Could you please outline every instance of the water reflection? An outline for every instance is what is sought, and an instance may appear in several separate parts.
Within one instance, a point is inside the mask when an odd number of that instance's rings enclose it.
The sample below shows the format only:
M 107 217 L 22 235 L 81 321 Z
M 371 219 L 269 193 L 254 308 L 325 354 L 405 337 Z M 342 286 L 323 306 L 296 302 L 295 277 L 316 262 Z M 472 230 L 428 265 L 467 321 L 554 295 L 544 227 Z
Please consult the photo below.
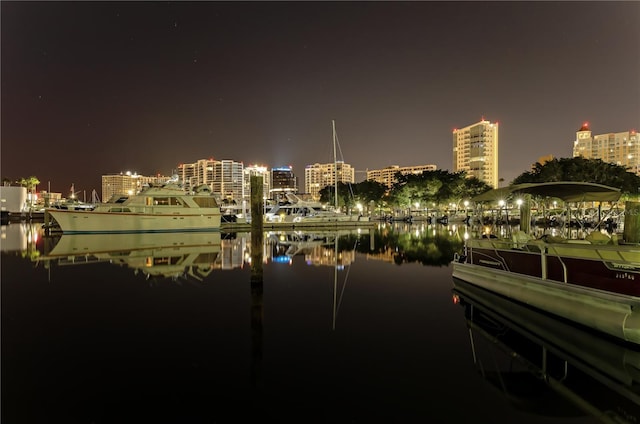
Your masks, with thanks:
M 375 232 L 373 241 L 369 247 L 359 243 L 359 252 L 367 254 L 368 258 L 381 260 L 398 264 L 415 262 L 431 266 L 446 266 L 451 262 L 455 252 L 459 251 L 463 246 L 465 235 L 468 231 L 467 226 L 451 225 L 433 225 L 424 223 L 417 225 L 398 224 L 394 225 L 382 226 Z
M 175 234 L 129 240 L 102 236 L 93 241 L 79 237 L 43 237 L 27 227 L 6 228 L 3 234 L 18 234 L 19 243 L 3 240 L 3 370 L 3 422 L 123 422 L 172 422 L 241 422 L 254 419 L 269 422 L 473 422 L 540 424 L 507 406 L 475 375 L 459 308 L 451 303 L 451 274 L 445 266 L 421 266 L 446 262 L 447 248 L 463 241 L 465 228 L 392 224 L 361 232 L 279 232 L 223 234 Z M 156 258 L 156 253 L 165 258 L 177 253 L 186 259 L 177 265 L 195 264 L 210 273 L 193 272 L 202 277 L 202 284 L 178 284 L 161 273 L 148 276 L 120 260 L 138 255 Z M 177 283 L 191 277 L 178 267 Z M 19 258 L 27 252 L 39 253 L 32 260 Z M 97 254 L 110 258 L 98 263 Z M 200 256 L 202 261 L 185 260 Z
M 499 389 L 516 408 L 541 415 L 554 416 L 581 416 L 588 413 L 605 422 L 638 422 L 640 416 L 640 352 L 632 347 L 618 343 L 503 298 L 454 278 L 454 301 L 463 307 L 469 333 L 472 358 L 480 374 L 490 383 Z
M 42 237 L 43 232 L 41 228 L 41 224 L 21 222 L 0 226 L 0 249 L 3 253 L 14 252 L 19 254 L 24 257 L 36 257 L 40 255 L 40 251 L 37 246 L 43 244 Z
M 251 265 L 259 256 L 261 262 L 291 263 L 294 257 L 303 256 L 306 264 L 312 266 L 329 266 L 346 267 L 354 261 L 357 253 L 364 253 L 368 260 L 378 260 L 399 264 L 415 262 L 431 266 L 446 266 L 462 246 L 466 227 L 420 224 L 416 225 L 400 224 L 382 224 L 374 229 L 362 230 L 358 229 L 287 231 L 270 231 L 257 238 L 250 233 L 168 233 L 95 234 L 44 236 L 39 224 L 18 223 L 2 226 L 2 252 L 15 252 L 48 268 L 53 264 L 60 266 L 105 262 L 127 267 L 149 279 L 193 279 L 201 281 L 214 270 L 229 270 Z
M 221 239 L 219 233 L 190 233 L 174 233 L 169 236 L 160 233 L 102 234 L 63 235 L 53 242 L 51 249 L 45 248 L 43 255 L 38 256 L 37 261 L 48 267 L 53 260 L 59 265 L 73 265 L 107 261 L 115 265 L 131 268 L 135 274 L 141 273 L 146 278 L 169 278 L 175 280 L 188 278 L 202 281 L 213 269 L 221 250 Z

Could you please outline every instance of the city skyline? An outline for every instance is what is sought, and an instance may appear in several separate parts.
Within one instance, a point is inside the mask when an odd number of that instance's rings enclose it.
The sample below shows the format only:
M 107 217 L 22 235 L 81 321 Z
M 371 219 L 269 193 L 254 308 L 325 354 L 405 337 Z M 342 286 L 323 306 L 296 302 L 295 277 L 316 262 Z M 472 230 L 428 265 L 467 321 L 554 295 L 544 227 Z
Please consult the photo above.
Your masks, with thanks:
M 306 165 L 332 162 L 331 121 L 335 119 L 343 160 L 356 168 L 356 181 L 363 179 L 365 169 L 431 164 L 452 171 L 452 130 L 486 119 L 500 124 L 499 176 L 509 182 L 542 156 L 571 157 L 576 132 L 586 120 L 594 134 L 626 131 L 640 127 L 640 2 L 191 2 L 187 3 L 65 2 L 1 2 L 2 67 L 2 178 L 36 177 L 54 191 L 65 193 L 71 184 L 88 191 L 99 188 L 101 175 L 130 170 L 144 175 L 167 174 L 180 163 L 211 157 L 273 167 L 290 166 L 300 180 Z

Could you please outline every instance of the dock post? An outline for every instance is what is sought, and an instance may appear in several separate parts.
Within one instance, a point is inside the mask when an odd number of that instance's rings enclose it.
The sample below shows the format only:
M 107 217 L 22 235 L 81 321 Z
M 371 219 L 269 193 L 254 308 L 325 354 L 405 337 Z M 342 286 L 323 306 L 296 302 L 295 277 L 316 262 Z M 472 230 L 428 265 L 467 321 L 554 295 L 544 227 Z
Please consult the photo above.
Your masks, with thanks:
M 627 201 L 625 204 L 624 220 L 623 239 L 625 243 L 635 244 L 640 243 L 640 202 L 635 202 Z
M 258 281 L 262 282 L 262 264 L 252 264 L 257 261 L 262 262 L 262 254 L 264 234 L 263 231 L 263 212 L 262 208 L 263 196 L 263 176 L 250 176 L 251 192 L 251 220 L 252 268 L 251 266 L 252 273 L 251 277 L 252 281 Z
M 251 192 L 251 231 L 263 231 L 263 176 L 250 176 Z
M 530 232 L 531 226 L 531 194 L 527 194 L 523 196 L 523 202 L 520 207 L 520 230 L 527 234 L 531 233 Z
M 44 213 L 44 224 L 43 226 L 45 230 L 45 235 L 49 235 L 50 233 L 50 216 L 49 212 L 47 208 L 45 208 Z

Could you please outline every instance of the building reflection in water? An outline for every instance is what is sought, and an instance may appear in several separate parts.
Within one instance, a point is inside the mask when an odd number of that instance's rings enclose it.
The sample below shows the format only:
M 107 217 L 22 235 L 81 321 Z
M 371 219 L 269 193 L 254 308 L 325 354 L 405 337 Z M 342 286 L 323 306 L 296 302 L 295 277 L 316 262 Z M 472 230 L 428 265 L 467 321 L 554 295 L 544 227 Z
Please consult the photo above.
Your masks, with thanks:
M 454 278 L 453 301 L 463 307 L 470 340 L 470 357 L 482 377 L 501 391 L 516 408 L 532 413 L 548 416 L 578 416 L 591 415 L 605 422 L 618 423 L 635 423 L 640 421 L 640 353 L 636 347 L 626 345 L 499 296 Z
M 382 224 L 374 229 L 361 230 L 353 229 L 306 231 L 272 231 L 264 232 L 261 243 L 255 244 L 251 232 L 241 233 L 194 232 L 186 233 L 153 233 L 82 235 L 62 235 L 44 236 L 40 223 L 13 223 L 2 227 L 2 251 L 19 253 L 46 267 L 84 264 L 98 262 L 108 262 L 133 269 L 134 273 L 156 279 L 167 278 L 175 280 L 184 279 L 203 281 L 213 270 L 231 270 L 241 268 L 252 263 L 252 255 L 259 250 L 262 263 L 291 263 L 294 257 L 302 257 L 308 266 L 328 266 L 347 267 L 355 261 L 357 253 L 363 253 L 367 260 L 380 260 L 399 264 L 414 262 L 439 266 L 447 265 L 462 245 L 465 227 L 420 224 L 412 225 Z

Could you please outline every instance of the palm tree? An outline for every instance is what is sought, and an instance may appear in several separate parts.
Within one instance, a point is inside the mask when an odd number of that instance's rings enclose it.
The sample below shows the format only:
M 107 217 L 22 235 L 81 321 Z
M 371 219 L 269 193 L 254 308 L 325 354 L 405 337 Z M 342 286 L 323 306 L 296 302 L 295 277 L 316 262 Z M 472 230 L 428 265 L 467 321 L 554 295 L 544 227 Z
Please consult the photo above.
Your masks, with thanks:
M 28 201 L 30 207 L 33 206 L 33 202 L 34 196 L 37 186 L 40 182 L 36 176 L 31 176 L 27 178 L 21 178 L 18 182 L 20 185 L 26 187 L 28 194 L 29 192 L 29 197 Z

